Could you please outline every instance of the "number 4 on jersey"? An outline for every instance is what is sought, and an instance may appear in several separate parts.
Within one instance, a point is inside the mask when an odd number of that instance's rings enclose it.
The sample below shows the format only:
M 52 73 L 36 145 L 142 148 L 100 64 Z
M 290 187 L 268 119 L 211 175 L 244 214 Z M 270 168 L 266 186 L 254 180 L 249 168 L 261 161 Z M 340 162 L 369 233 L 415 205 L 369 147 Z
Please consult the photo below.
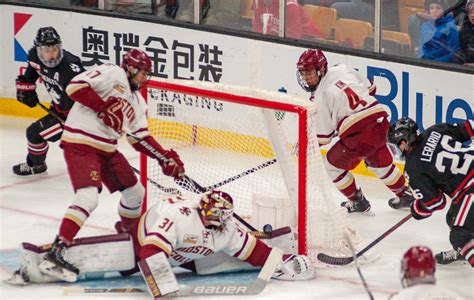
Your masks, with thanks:
M 339 80 L 336 84 L 337 87 L 343 90 L 347 97 L 349 104 L 349 105 L 352 110 L 356 109 L 359 105 L 366 106 L 367 102 L 364 100 L 359 98 L 359 96 L 348 86 L 343 82 Z

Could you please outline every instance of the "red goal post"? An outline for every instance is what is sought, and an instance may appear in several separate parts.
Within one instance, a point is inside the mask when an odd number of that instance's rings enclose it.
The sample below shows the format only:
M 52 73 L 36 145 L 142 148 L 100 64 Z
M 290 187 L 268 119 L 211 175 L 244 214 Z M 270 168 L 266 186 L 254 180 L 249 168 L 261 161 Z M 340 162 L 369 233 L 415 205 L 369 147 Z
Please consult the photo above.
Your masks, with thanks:
M 315 128 L 316 106 L 310 101 L 280 93 L 216 83 L 189 81 L 166 80 L 162 81 L 149 81 L 144 93 L 148 106 L 149 132 L 166 148 L 173 148 L 178 152 L 185 166 L 187 175 L 203 186 L 210 186 L 241 174 L 238 178 L 218 188 L 227 192 L 234 198 L 235 211 L 259 230 L 265 224 L 270 224 L 274 227 L 291 226 L 297 234 L 298 253 L 309 255 L 313 262 L 318 251 L 344 255 L 348 254 L 342 235 L 347 228 L 345 215 L 334 198 L 334 189 L 324 170 L 321 154 L 317 142 Z M 145 205 L 149 206 L 159 199 L 167 196 L 163 191 L 147 183 L 147 177 L 165 187 L 177 188 L 188 198 L 199 200 L 198 195 L 181 188 L 171 178 L 164 176 L 155 161 L 142 155 L 140 159 L 141 179 L 147 190 Z

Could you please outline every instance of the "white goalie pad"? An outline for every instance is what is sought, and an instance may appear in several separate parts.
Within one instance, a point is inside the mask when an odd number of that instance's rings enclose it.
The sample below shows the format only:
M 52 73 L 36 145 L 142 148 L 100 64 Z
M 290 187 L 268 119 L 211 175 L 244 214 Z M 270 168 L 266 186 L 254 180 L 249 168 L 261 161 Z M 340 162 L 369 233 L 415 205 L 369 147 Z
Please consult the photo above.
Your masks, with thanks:
M 194 261 L 197 274 L 200 275 L 204 275 L 228 272 L 235 272 L 249 270 L 256 270 L 260 268 L 255 267 L 248 263 L 238 259 L 223 252 L 219 252 Z M 279 248 L 286 254 L 296 254 L 296 245 L 294 235 L 290 227 L 284 227 L 275 230 L 262 237 L 256 236 L 264 243 L 273 248 Z
M 96 277 L 106 272 L 121 271 L 131 269 L 135 266 L 135 258 L 132 240 L 128 234 L 116 234 L 110 235 L 75 239 L 72 246 L 65 248 L 64 259 L 79 268 L 81 274 L 87 277 L 91 276 Z M 43 255 L 51 249 L 51 244 L 39 246 L 24 242 L 22 245 L 20 261 L 20 270 L 26 274 L 27 282 L 42 283 L 58 281 L 57 279 L 41 273 L 38 267 L 43 261 Z
M 153 298 L 153 299 L 157 299 L 165 295 L 175 292 L 179 290 L 179 285 L 166 256 L 163 252 L 159 252 L 159 253 L 140 261 L 138 265 L 147 285 L 149 291 Z

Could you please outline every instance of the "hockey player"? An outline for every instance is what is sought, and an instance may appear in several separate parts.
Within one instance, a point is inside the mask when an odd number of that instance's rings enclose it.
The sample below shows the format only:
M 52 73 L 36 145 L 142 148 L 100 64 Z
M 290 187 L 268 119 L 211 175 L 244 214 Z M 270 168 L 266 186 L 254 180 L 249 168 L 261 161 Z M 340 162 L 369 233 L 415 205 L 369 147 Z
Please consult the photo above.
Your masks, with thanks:
M 446 195 L 452 199 L 446 218 L 447 223 L 450 228 L 450 240 L 453 250 L 442 252 L 436 255 L 437 263 L 446 264 L 459 260 L 466 260 L 474 267 L 474 162 L 474 145 L 463 146 L 463 143 L 470 142 L 473 136 L 474 120 L 452 125 L 446 123 L 433 125 L 420 134 L 416 122 L 409 118 L 401 118 L 391 126 L 388 135 L 388 139 L 406 160 L 405 165 L 405 174 L 416 199 L 411 206 L 411 212 L 414 218 L 418 220 L 430 217 L 434 211 L 443 209 L 446 204 Z
M 329 67 L 325 56 L 321 50 L 315 49 L 308 49 L 302 53 L 297 63 L 297 79 L 301 87 L 306 91 L 311 93 L 310 100 L 317 104 L 318 112 L 316 121 L 317 129 L 317 136 L 319 145 L 328 145 L 337 135 L 339 139 L 331 146 L 323 160 L 330 177 L 339 190 L 348 200 L 341 203 L 350 213 L 359 212 L 368 212 L 371 206 L 356 183 L 351 171 L 363 160 L 368 169 L 374 173 L 397 197 L 390 199 L 389 204 L 393 209 L 408 208 L 413 198 L 405 185 L 405 180 L 398 168 L 393 163 L 393 159 L 387 145 L 386 135 L 390 125 L 387 119 L 388 114 L 384 108 L 373 96 L 375 88 L 370 82 L 356 71 L 346 65 L 337 65 Z
M 65 249 L 67 256 L 78 265 L 81 265 L 81 273 L 103 271 L 121 271 L 122 275 L 127 276 L 139 271 L 139 267 L 132 268 L 135 255 L 146 283 L 155 282 L 163 294 L 165 294 L 159 277 L 165 274 L 172 274 L 171 267 L 184 266 L 200 274 L 210 274 L 228 271 L 229 263 L 237 260 L 240 268 L 248 268 L 248 264 L 263 268 L 273 251 L 277 251 L 277 263 L 272 277 L 281 280 L 308 280 L 314 278 L 315 270 L 305 255 L 282 254 L 274 247 L 268 246 L 272 240 L 265 240 L 265 243 L 243 228 L 233 216 L 233 200 L 228 193 L 213 190 L 206 193 L 197 201 L 186 200 L 178 196 L 161 200 L 154 204 L 129 231 L 132 236 L 133 243 L 121 234 L 113 236 L 92 237 L 75 240 L 73 246 Z M 59 279 L 42 274 L 38 269 L 41 259 L 42 248 L 23 242 L 22 266 L 7 282 L 13 284 L 25 285 L 29 282 L 51 282 Z M 78 247 L 95 244 L 96 255 L 89 255 L 85 258 Z M 289 244 L 291 233 L 288 239 L 279 242 L 279 244 Z M 158 275 L 148 271 L 159 268 Z M 108 252 L 112 251 L 116 257 L 115 262 Z M 102 261 L 99 257 L 108 255 L 108 259 Z M 118 224 L 117 228 L 121 231 L 122 226 Z M 112 242 L 117 245 L 112 250 Z M 216 256 L 224 252 L 225 256 Z M 178 288 L 175 284 L 174 291 Z M 134 251 L 130 251 L 133 245 Z
M 436 281 L 435 275 L 436 265 L 432 252 L 429 248 L 421 246 L 414 246 L 406 251 L 401 261 L 401 282 L 403 289 L 388 298 L 391 300 L 404 300 L 431 299 L 433 300 L 438 299 L 453 300 L 462 299 L 459 295 L 452 291 L 435 285 Z
M 79 58 L 67 51 L 62 49 L 61 39 L 56 30 L 52 27 L 43 27 L 38 30 L 33 46 L 28 53 L 28 65 L 24 74 L 18 76 L 16 80 L 17 96 L 17 100 L 30 107 L 35 107 L 39 102 L 35 83 L 39 77 L 41 77 L 47 90 L 52 97 L 51 108 L 52 112 L 64 120 L 72 106 L 73 102 L 65 92 L 66 86 L 73 77 L 85 71 Z M 63 131 L 61 122 L 52 114 L 49 114 L 36 121 L 29 126 L 26 131 L 26 135 L 28 144 L 28 154 L 25 163 L 21 163 L 13 166 L 13 172 L 18 175 L 24 176 L 46 172 L 47 168 L 45 161 L 49 146 L 47 141 L 54 142 L 59 140 Z
M 57 276 L 76 276 L 77 268 L 65 261 L 61 254 L 63 248 L 69 245 L 89 216 L 98 204 L 98 196 L 104 183 L 111 193 L 119 190 L 122 194 L 118 209 L 124 231 L 129 228 L 140 218 L 141 206 L 144 195 L 144 188 L 138 181 L 131 167 L 125 158 L 117 149 L 117 141 L 127 129 L 129 141 L 136 150 L 154 158 L 157 152 L 166 159 L 159 162 L 165 175 L 176 178 L 184 173 L 184 166 L 175 150 L 165 150 L 149 133 L 147 127 L 146 104 L 138 89 L 147 81 L 151 68 L 151 60 L 145 52 L 137 49 L 132 49 L 124 55 L 121 65 L 103 64 L 73 78 L 67 88 L 67 95 L 76 102 L 68 115 L 61 142 L 70 178 L 75 194 L 74 200 L 65 213 L 59 229 L 59 234 L 41 267 L 44 272 Z

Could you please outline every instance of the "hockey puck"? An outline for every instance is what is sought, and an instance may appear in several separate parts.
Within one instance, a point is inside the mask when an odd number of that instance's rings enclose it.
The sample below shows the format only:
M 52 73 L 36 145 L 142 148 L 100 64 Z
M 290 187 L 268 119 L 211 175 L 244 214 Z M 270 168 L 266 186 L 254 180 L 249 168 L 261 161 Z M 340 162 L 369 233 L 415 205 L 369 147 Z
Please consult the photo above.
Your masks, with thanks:
M 263 226 L 263 232 L 266 233 L 271 233 L 273 229 L 272 226 L 273 225 L 267 224 Z

